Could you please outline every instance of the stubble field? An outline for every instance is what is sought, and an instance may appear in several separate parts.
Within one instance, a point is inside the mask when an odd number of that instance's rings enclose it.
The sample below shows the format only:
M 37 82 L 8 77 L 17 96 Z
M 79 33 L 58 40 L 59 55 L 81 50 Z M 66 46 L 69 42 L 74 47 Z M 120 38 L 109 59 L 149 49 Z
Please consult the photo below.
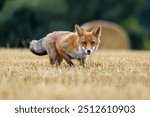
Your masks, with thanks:
M 84 68 L 79 66 L 79 64 L 77 61 L 73 61 L 76 65 L 70 69 L 64 60 L 59 68 L 52 68 L 49 63 L 48 56 L 42 56 L 42 57 L 34 55 L 27 49 L 0 49 L 0 99 L 150 99 L 150 51 L 113 51 L 101 50 L 92 55 Z

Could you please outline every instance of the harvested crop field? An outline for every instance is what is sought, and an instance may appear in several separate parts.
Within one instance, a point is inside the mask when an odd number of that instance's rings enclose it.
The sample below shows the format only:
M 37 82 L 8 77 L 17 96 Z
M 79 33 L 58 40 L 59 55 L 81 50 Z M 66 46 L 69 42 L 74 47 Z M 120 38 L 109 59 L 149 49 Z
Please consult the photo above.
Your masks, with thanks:
M 0 99 L 150 99 L 150 51 L 124 51 L 118 50 L 114 51 L 102 50 L 98 51 L 91 56 L 85 67 L 86 68 L 81 67 L 77 61 L 73 61 L 76 65 L 70 69 L 64 60 L 60 67 L 56 68 L 51 67 L 49 63 L 48 56 L 38 56 L 34 55 L 27 49 L 5 49 L 1 48 L 0 51 Z

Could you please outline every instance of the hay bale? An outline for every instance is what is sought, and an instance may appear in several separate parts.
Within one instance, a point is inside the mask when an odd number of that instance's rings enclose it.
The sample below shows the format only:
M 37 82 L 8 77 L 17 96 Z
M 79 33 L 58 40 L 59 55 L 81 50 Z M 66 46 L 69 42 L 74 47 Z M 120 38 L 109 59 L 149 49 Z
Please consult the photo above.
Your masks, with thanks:
M 126 31 L 120 26 L 118 24 L 107 21 L 95 20 L 97 21 L 94 21 L 88 22 L 80 26 L 83 28 L 88 31 L 91 31 L 95 26 L 100 25 L 102 26 L 102 31 L 101 44 L 100 48 L 105 49 L 130 49 L 130 40 Z

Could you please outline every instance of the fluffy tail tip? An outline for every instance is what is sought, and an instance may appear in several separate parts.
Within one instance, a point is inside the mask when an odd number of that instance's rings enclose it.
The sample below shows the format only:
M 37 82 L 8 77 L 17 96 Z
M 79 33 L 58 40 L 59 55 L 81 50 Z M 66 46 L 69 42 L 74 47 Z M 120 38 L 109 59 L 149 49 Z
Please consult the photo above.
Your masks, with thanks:
M 30 50 L 33 50 L 35 45 L 37 42 L 37 40 L 32 40 L 29 45 Z
M 39 44 L 38 46 L 39 42 L 38 40 L 32 40 L 29 45 L 29 47 L 32 53 L 40 56 L 45 55 L 47 55 L 47 53 L 45 49 L 43 49 Z

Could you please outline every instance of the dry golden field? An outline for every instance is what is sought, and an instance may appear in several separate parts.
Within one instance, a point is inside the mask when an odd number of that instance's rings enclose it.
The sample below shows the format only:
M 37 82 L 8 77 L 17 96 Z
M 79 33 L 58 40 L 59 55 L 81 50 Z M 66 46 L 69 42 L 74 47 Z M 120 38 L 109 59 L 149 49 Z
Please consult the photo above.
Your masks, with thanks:
M 64 61 L 59 68 L 52 68 L 49 63 L 48 56 L 42 56 L 42 57 L 34 55 L 27 49 L 0 49 L 0 99 L 150 99 L 150 51 L 109 51 L 104 50 L 98 51 L 92 55 L 87 63 L 85 68 L 79 66 L 79 62 L 73 61 L 76 65 L 70 69 Z

